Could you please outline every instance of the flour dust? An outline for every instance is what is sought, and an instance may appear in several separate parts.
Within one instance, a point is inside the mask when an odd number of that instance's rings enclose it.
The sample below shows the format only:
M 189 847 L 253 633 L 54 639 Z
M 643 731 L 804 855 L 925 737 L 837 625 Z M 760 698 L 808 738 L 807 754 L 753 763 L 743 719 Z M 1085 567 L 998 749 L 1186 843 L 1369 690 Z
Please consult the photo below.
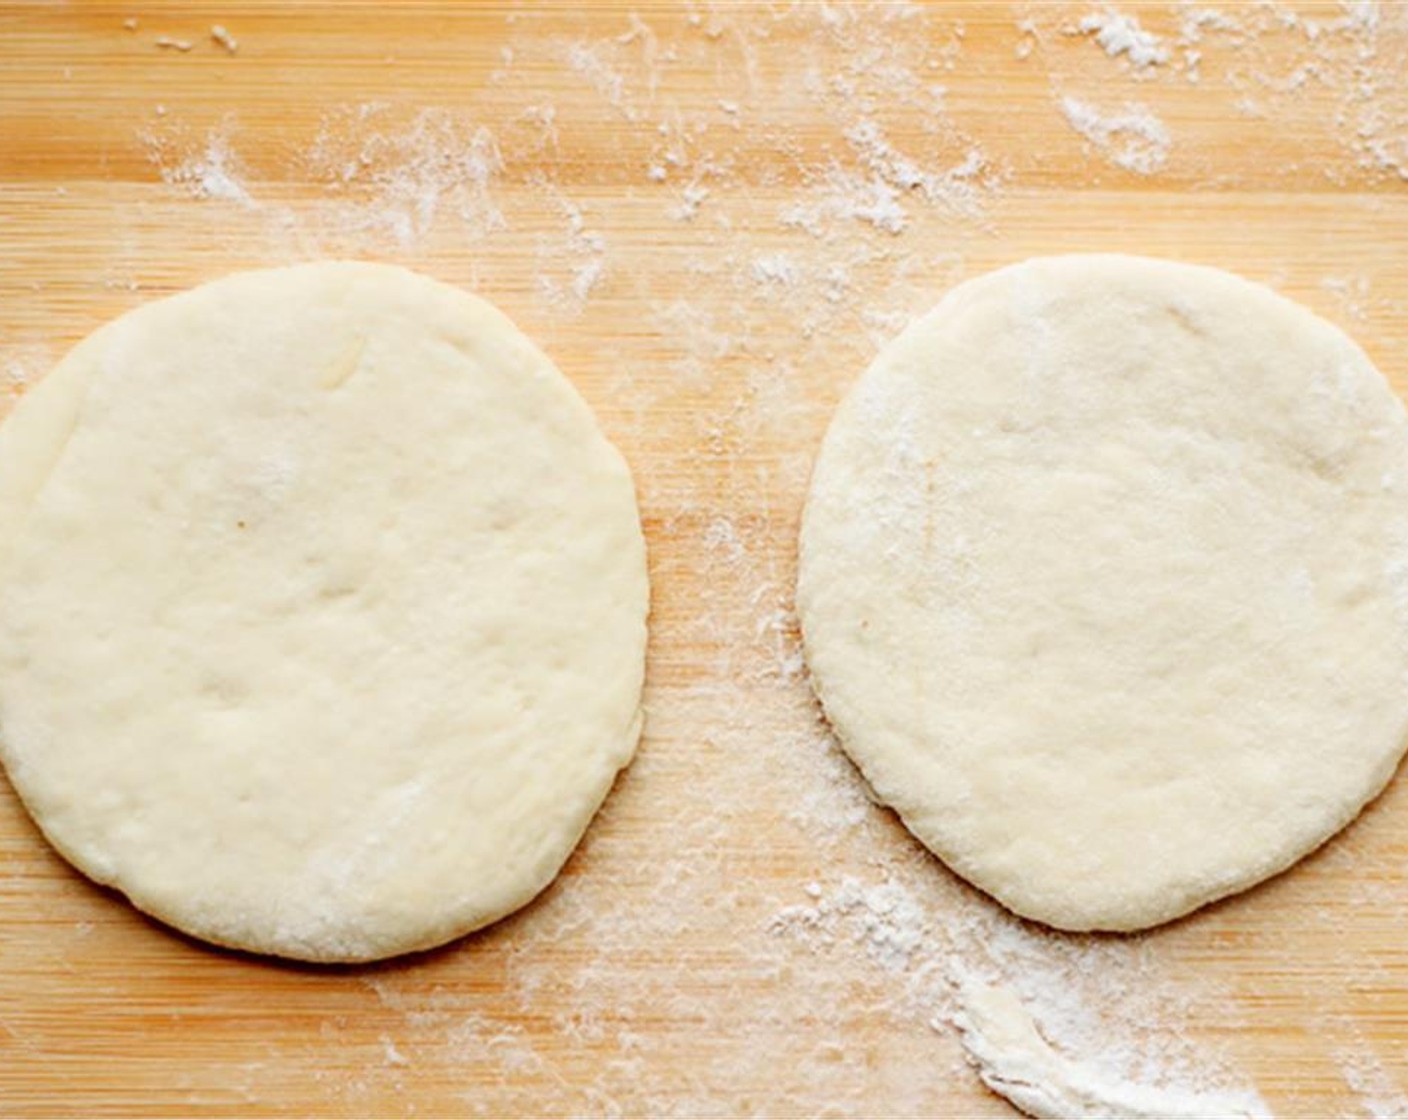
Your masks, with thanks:
M 1016 202 L 1041 185 L 1048 160 L 1085 153 L 1093 186 L 1105 175 L 1209 189 L 1223 180 L 1198 131 L 1200 97 L 1270 126 L 1313 106 L 1339 159 L 1269 170 L 1374 186 L 1408 178 L 1408 90 L 1385 28 L 1403 9 L 1364 2 L 1305 12 L 1272 3 L 1119 8 L 1104 4 L 1018 4 L 972 27 L 922 4 L 694 5 L 621 14 L 614 28 L 524 11 L 505 16 L 487 82 L 457 97 L 343 100 L 325 91 L 316 121 L 271 150 L 237 111 L 215 120 L 173 102 L 133 127 L 169 209 L 188 205 L 205 238 L 264 263 L 338 255 L 382 257 L 440 272 L 506 305 L 576 379 L 633 462 L 651 535 L 657 642 L 645 745 L 562 879 L 535 907 L 425 965 L 371 972 L 360 980 L 381 1021 L 359 1075 L 325 1082 L 348 1108 L 432 1064 L 466 1070 L 463 1108 L 595 1114 L 931 1114 L 976 1076 L 1022 1103 L 1020 1059 L 1064 1071 L 1101 1101 L 1157 1100 L 1159 1109 L 1264 1111 L 1250 1078 L 1203 1028 L 1237 1022 L 1241 995 L 1188 966 L 1184 932 L 1113 938 L 1057 936 L 1016 920 L 951 876 L 869 798 L 810 699 L 791 598 L 795 533 L 813 453 L 839 394 L 881 345 L 1002 241 Z M 979 40 L 1014 56 L 1030 77 L 1045 135 L 1018 143 L 970 99 L 985 70 Z M 1337 1058 L 1346 1086 L 1372 1115 L 1399 1115 L 1401 1085 L 1367 1045 Z M 1365 277 L 1337 274 L 1325 292 L 1367 317 L 1388 311 Z M 0 352 L 0 391 L 12 394 L 33 377 L 38 354 Z M 156 235 L 132 233 L 110 268 L 138 273 Z M 227 67 L 247 64 L 258 41 L 210 30 Z M 610 134 L 610 166 L 582 173 L 591 142 Z M 476 967 L 493 973 L 499 997 L 488 1002 L 471 980 Z M 185 39 L 153 53 L 154 64 L 181 65 Z M 251 1067 L 248 1099 L 260 1100 L 263 1072 Z M 1003 1020 L 1026 1049 L 1001 1048 Z M 672 591 L 684 582 L 708 592 L 687 600 Z

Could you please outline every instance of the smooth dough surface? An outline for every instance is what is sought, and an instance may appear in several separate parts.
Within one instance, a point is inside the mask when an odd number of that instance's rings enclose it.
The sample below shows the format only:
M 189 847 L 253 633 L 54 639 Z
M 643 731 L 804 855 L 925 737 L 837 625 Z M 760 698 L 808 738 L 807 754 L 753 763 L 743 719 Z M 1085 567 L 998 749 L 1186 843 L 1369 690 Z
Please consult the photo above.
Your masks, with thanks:
M 93 333 L 26 397 L 0 431 L 0 751 L 15 787 L 53 845 L 93 879 L 121 890 L 140 908 L 200 938 L 256 951 L 322 961 L 367 960 L 440 944 L 517 909 L 551 882 L 638 742 L 648 595 L 643 541 L 630 473 L 566 378 L 499 311 L 461 291 L 394 266 L 332 262 L 236 275 L 137 309 Z
M 1267 289 L 1218 270 L 1119 255 L 1039 258 L 963 283 L 882 352 L 837 411 L 816 465 L 801 536 L 798 606 L 812 680 L 842 743 L 882 800 L 950 867 L 1021 915 L 1066 929 L 1132 930 L 1160 923 L 1276 874 L 1347 824 L 1393 775 L 1408 733 L 1408 425 L 1403 408 L 1363 352 L 1335 327 Z

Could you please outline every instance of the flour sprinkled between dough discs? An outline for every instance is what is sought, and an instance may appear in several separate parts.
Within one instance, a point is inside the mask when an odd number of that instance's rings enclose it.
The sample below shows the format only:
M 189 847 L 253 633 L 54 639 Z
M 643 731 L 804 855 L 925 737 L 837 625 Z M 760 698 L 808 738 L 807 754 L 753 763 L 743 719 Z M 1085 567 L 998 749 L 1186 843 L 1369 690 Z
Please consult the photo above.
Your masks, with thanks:
M 125 891 L 139 907 L 201 938 L 257 951 L 313 960 L 366 960 L 439 944 L 518 909 L 552 880 L 637 745 L 648 597 L 643 541 L 629 472 L 565 377 L 500 313 L 467 293 L 388 265 L 329 263 L 238 275 L 141 308 L 96 331 L 25 398 L 0 432 L 0 750 L 14 784 L 50 840 L 89 876 Z
M 1213 269 L 1115 255 L 1036 259 L 963 284 L 883 351 L 837 411 L 816 467 L 801 536 L 798 606 L 812 679 L 840 739 L 880 797 L 949 866 L 1020 914 L 1066 929 L 1138 929 L 1164 921 L 1272 876 L 1343 828 L 1392 776 L 1408 732 L 1408 421 L 1382 376 L 1343 332 L 1265 288 Z

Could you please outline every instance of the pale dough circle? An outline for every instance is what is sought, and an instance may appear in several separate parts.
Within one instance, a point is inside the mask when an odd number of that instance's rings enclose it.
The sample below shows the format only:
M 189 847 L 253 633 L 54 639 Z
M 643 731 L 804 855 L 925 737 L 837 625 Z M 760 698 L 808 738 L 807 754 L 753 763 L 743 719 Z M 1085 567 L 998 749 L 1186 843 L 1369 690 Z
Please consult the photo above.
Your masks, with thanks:
M 441 944 L 523 906 L 553 879 L 634 750 L 639 736 L 648 595 L 643 538 L 629 471 L 567 379 L 500 312 L 469 294 L 397 267 L 333 262 L 235 275 L 127 313 L 90 336 L 26 397 L 0 431 L 0 750 L 17 791 L 52 844 L 93 879 L 120 889 L 141 909 L 210 942 L 310 961 L 363 961 Z
M 1020 914 L 1064 929 L 1132 930 L 1163 922 L 1276 874 L 1342 828 L 1390 780 L 1408 734 L 1408 421 L 1383 377 L 1342 331 L 1267 289 L 1218 270 L 1118 255 L 1035 259 L 962 284 L 882 352 L 838 409 L 817 462 L 801 531 L 798 606 L 812 680 L 841 742 L 880 798 L 951 868 Z

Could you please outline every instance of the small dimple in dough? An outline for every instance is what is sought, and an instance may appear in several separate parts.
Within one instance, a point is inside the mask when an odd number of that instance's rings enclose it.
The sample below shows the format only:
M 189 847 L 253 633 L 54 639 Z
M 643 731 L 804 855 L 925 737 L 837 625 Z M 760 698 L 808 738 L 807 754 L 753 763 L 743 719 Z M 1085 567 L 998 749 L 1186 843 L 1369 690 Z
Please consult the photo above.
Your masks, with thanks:
M 838 409 L 816 465 L 801 532 L 798 604 L 811 678 L 842 744 L 883 801 L 951 868 L 1020 914 L 1069 930 L 1135 930 L 1168 920 L 1276 874 L 1345 826 L 1393 775 L 1408 734 L 1408 426 L 1403 408 L 1367 357 L 1338 329 L 1268 289 L 1214 269 L 1120 255 L 1034 259 L 961 285 L 880 354 Z
M 648 600 L 644 547 L 630 473 L 567 380 L 500 312 L 468 294 L 397 267 L 331 262 L 237 275 L 143 307 L 94 332 L 24 399 L 0 431 L 0 756 L 32 815 L 53 844 L 90 877 L 124 891 L 138 907 L 200 938 L 255 951 L 317 961 L 367 960 L 437 945 L 518 909 L 552 880 L 637 746 Z

